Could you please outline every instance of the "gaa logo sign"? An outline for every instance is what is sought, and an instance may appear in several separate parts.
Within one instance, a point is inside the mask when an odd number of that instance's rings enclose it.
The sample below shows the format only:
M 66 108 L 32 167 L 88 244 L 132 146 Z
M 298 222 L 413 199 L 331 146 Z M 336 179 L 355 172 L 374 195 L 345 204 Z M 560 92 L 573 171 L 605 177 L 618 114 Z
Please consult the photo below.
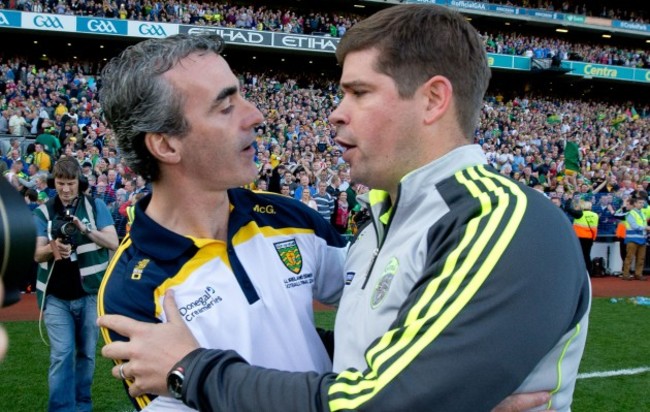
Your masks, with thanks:
M 57 17 L 47 16 L 43 16 L 39 15 L 34 18 L 33 22 L 36 27 L 40 27 L 56 29 L 63 29 L 63 25 Z
M 88 21 L 87 27 L 89 31 L 103 33 L 117 34 L 117 31 L 114 25 L 110 21 L 102 20 L 93 20 Z
M 139 33 L 141 34 L 154 37 L 160 37 L 167 36 L 167 35 L 163 27 L 159 25 L 141 24 L 138 29 Z

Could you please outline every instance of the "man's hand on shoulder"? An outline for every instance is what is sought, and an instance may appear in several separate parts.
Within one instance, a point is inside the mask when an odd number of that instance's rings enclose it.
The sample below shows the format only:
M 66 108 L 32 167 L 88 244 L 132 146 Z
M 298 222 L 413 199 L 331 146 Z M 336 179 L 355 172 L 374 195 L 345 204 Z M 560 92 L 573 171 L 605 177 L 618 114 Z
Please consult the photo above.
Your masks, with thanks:
M 124 365 L 118 365 L 112 368 L 113 376 L 122 380 L 122 375 L 132 382 L 129 388 L 129 394 L 134 397 L 147 393 L 162 395 L 168 395 L 166 379 L 168 373 L 177 362 L 190 352 L 200 346 L 182 319 L 176 305 L 172 290 L 168 290 L 165 296 L 163 304 L 167 322 L 158 324 L 141 322 L 119 315 L 106 315 L 98 318 L 98 325 L 103 328 L 108 328 L 129 340 L 110 343 L 102 348 L 102 355 L 113 360 L 123 361 Z
M 550 401 L 551 397 L 548 392 L 535 392 L 531 393 L 523 393 L 510 395 L 492 410 L 492 412 L 523 412 L 546 404 Z M 543 412 L 552 412 L 552 410 L 546 410 Z

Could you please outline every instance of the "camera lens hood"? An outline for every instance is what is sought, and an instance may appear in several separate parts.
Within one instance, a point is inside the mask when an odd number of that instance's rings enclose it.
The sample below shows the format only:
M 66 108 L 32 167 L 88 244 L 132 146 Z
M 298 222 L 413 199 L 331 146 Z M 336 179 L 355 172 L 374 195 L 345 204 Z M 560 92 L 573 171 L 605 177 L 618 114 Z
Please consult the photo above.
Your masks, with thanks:
M 28 207 L 18 191 L 3 178 L 0 181 L 0 276 L 5 286 L 5 298 L 2 306 L 8 306 L 20 300 L 19 288 L 22 277 L 30 272 L 33 264 L 36 241 L 36 231 L 32 216 Z

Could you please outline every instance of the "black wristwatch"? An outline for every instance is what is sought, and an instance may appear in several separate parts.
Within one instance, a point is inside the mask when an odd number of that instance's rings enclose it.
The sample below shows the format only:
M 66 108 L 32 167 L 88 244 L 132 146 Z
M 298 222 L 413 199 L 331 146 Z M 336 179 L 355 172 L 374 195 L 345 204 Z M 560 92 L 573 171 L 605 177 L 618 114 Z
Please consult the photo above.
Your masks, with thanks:
M 184 372 L 184 367 L 178 366 L 169 373 L 167 377 L 167 388 L 170 394 L 176 399 L 182 399 L 182 392 L 184 380 L 185 379 Z

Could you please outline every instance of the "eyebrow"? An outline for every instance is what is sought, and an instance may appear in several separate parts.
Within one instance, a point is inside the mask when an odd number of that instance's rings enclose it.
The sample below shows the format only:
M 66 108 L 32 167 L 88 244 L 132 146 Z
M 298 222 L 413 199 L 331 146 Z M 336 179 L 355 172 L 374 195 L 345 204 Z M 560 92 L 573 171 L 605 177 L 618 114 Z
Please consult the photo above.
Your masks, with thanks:
M 238 87 L 236 86 L 231 86 L 225 88 L 221 90 L 214 100 L 214 104 L 215 106 L 220 104 L 225 99 L 238 93 Z
M 340 85 L 341 88 L 346 89 L 357 87 L 367 87 L 368 85 L 367 83 L 360 80 L 352 80 L 354 81 L 345 82 L 341 82 Z

